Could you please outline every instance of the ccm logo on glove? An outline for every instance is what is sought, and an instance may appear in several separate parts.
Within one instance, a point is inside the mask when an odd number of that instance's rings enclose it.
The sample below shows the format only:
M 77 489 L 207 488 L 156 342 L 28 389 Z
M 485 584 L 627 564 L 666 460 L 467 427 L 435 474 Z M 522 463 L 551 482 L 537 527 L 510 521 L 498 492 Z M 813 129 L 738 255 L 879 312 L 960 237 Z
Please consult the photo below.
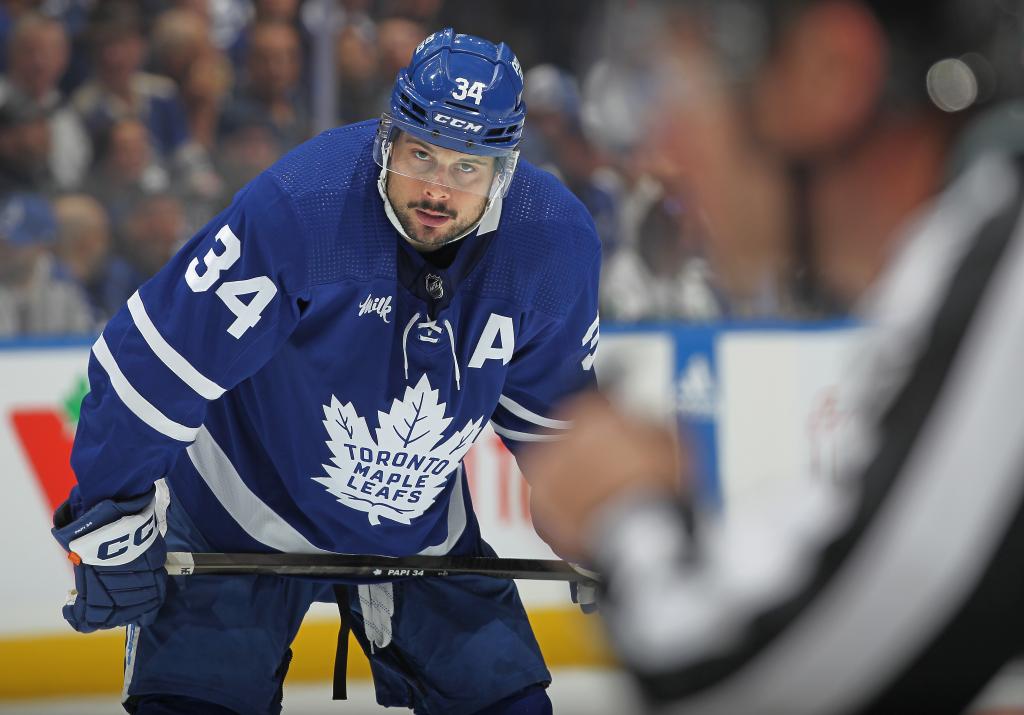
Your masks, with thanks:
M 81 562 L 86 564 L 114 566 L 126 564 L 139 557 L 153 542 L 157 532 L 155 505 L 152 501 L 147 508 L 136 514 L 128 515 L 73 540 L 68 544 L 69 550 L 80 558 Z

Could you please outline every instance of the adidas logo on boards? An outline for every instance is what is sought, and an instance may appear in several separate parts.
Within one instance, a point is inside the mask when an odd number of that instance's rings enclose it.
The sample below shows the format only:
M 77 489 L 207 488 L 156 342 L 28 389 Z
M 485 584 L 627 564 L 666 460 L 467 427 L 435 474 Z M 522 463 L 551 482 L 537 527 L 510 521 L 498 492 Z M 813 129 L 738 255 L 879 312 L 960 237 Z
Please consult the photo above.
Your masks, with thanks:
M 702 354 L 694 354 L 687 361 L 677 383 L 677 406 L 679 413 L 685 416 L 706 419 L 713 419 L 716 415 L 717 392 L 714 378 L 712 374 L 708 357 Z

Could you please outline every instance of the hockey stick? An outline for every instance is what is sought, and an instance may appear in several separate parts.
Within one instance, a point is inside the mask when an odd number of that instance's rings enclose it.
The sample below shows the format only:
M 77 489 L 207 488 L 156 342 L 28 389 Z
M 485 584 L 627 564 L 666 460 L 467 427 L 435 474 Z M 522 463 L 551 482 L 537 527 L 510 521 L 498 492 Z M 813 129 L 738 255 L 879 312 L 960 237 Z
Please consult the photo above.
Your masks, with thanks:
M 595 573 L 574 567 L 567 562 L 556 560 L 454 556 L 417 556 L 397 557 L 338 554 L 289 554 L 168 552 L 165 567 L 171 576 L 203 574 L 238 574 L 247 573 L 348 578 L 381 578 L 434 577 L 458 575 L 476 575 L 498 578 L 561 581 L 573 581 L 589 585 L 598 583 L 600 577 Z

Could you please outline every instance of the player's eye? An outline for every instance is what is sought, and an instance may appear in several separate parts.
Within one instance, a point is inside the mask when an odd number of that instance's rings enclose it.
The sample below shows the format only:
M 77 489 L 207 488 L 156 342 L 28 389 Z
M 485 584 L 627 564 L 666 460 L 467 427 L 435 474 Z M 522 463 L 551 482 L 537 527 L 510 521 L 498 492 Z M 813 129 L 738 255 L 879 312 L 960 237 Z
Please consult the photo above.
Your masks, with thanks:
M 413 150 L 413 156 L 417 159 L 422 161 L 426 161 L 430 159 L 430 155 L 426 151 L 419 149 Z
M 476 172 L 476 167 L 471 164 L 463 162 L 455 164 L 455 168 L 458 173 L 467 174 L 471 174 Z

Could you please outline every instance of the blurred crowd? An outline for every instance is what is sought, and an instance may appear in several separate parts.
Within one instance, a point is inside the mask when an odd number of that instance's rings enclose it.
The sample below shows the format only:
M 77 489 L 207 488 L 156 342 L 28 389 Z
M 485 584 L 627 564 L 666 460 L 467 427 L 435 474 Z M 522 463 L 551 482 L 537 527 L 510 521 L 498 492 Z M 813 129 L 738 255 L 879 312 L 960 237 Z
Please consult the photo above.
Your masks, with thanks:
M 523 157 L 557 174 L 591 211 L 604 247 L 602 314 L 609 320 L 712 320 L 725 317 L 805 316 L 816 310 L 793 297 L 785 247 L 774 246 L 761 258 L 756 245 L 743 248 L 756 259 L 734 266 L 715 257 L 714 230 L 688 198 L 685 168 L 661 159 L 671 136 L 637 117 L 636 107 L 650 102 L 659 60 L 645 44 L 659 18 L 631 12 L 628 3 L 441 0 L 0 0 L 0 337 L 94 332 L 199 228 L 230 201 L 234 193 L 282 153 L 328 126 L 375 118 L 384 110 L 395 75 L 424 36 L 444 25 L 509 43 L 525 67 L 528 111 Z M 313 106 L 318 41 L 325 31 L 332 45 L 333 117 L 315 119 Z M 601 50 L 609 32 L 634 41 L 618 42 L 614 57 Z

